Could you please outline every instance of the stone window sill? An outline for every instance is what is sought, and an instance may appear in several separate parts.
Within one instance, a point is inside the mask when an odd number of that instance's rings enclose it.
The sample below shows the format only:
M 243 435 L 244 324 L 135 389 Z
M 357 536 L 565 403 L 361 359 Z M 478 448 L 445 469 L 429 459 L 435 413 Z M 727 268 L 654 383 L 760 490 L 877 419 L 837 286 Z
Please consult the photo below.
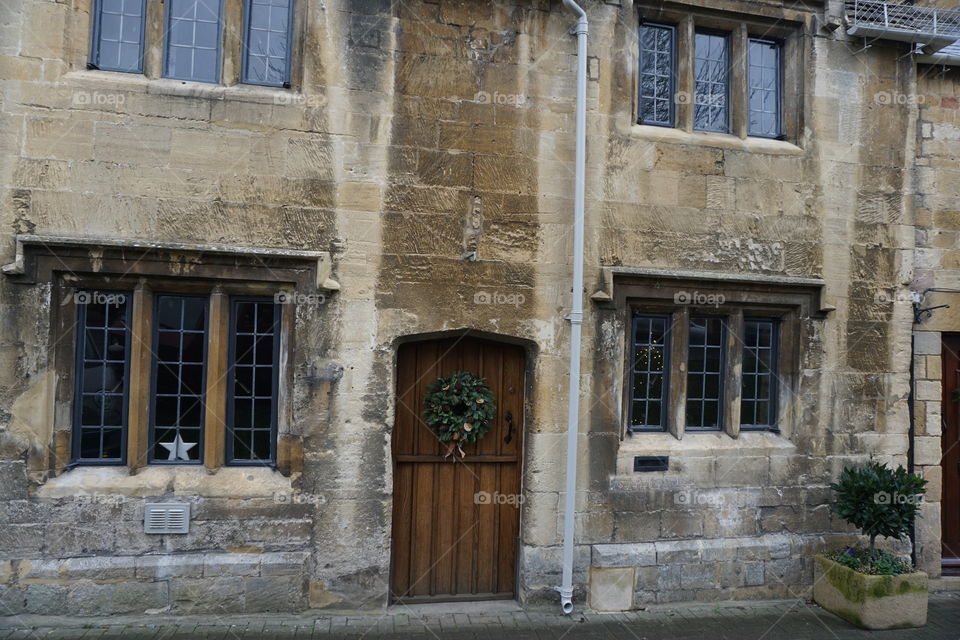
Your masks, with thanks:
M 781 435 L 770 432 L 741 432 L 736 440 L 723 432 L 686 432 L 680 441 L 670 433 L 636 433 L 628 437 L 621 443 L 617 458 L 617 475 L 627 477 L 654 476 L 658 473 L 637 473 L 633 471 L 633 458 L 640 455 L 647 456 L 671 456 L 671 474 L 674 458 L 680 460 L 692 458 L 732 458 L 739 459 L 755 457 L 765 457 L 796 454 L 796 445 Z
M 36 490 L 36 497 L 50 498 L 71 497 L 86 497 L 106 499 L 110 496 L 145 497 L 168 495 L 241 498 L 272 497 L 276 499 L 289 498 L 293 493 L 293 483 L 296 477 L 284 477 L 279 471 L 269 468 L 224 467 L 211 471 L 199 466 L 148 466 L 131 475 L 128 467 L 91 467 L 76 467 L 48 480 Z
M 647 125 L 634 124 L 631 129 L 631 134 L 637 137 L 658 142 L 736 150 L 771 155 L 801 156 L 805 153 L 802 148 L 788 141 L 765 138 L 751 137 L 743 138 L 730 134 L 703 132 L 696 131 L 692 132 L 684 131 L 680 129 Z
M 227 100 L 284 106 L 302 104 L 312 106 L 311 101 L 320 100 L 320 96 L 307 96 L 290 89 L 241 84 L 228 86 L 217 84 L 178 80 L 165 78 L 149 78 L 143 75 L 97 70 L 82 70 L 66 73 L 63 79 L 90 93 L 103 93 L 111 91 L 129 91 L 149 94 L 188 97 L 212 100 Z M 95 103 L 91 97 L 90 106 L 101 109 L 106 106 L 121 107 L 123 104 L 111 104 L 107 99 L 105 104 Z M 83 106 L 75 100 L 76 106 Z

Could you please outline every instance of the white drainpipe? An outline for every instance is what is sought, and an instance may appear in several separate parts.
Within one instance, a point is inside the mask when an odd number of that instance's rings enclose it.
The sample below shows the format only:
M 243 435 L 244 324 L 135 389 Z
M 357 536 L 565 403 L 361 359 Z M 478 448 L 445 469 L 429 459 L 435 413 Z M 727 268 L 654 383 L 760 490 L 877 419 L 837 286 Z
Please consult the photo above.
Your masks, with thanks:
M 573 0 L 563 0 L 566 7 L 577 14 L 578 20 L 573 30 L 577 36 L 578 51 L 576 111 L 576 133 L 575 182 L 572 306 L 568 319 L 571 323 L 569 371 L 567 451 L 564 525 L 562 583 L 559 589 L 563 614 L 570 614 L 573 609 L 572 597 L 573 589 L 572 579 L 575 524 L 575 506 L 577 471 L 578 428 L 580 408 L 580 360 L 583 307 L 584 229 L 584 211 L 586 124 L 587 43 L 588 23 L 586 12 Z

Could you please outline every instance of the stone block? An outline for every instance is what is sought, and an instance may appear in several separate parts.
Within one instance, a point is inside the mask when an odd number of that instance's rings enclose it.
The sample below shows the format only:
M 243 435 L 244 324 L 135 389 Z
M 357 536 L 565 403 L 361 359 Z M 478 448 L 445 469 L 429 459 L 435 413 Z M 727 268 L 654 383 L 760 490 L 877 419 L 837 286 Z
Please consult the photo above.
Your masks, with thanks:
M 255 576 L 260 574 L 260 554 L 209 554 L 204 557 L 203 577 L 236 576 Z
M 26 465 L 21 461 L 16 461 L 12 462 L 0 462 L 0 500 L 23 500 L 27 498 L 27 484 Z
M 204 563 L 204 554 L 171 554 L 169 555 L 148 555 L 138 557 L 136 561 L 136 578 L 141 579 L 197 578 L 203 577 Z
M 654 543 L 637 543 L 635 544 L 598 544 L 592 545 L 591 558 L 591 564 L 596 567 L 612 567 L 645 566 L 655 565 L 658 560 Z
M 286 575 L 302 575 L 305 570 L 305 563 L 309 557 L 308 552 L 293 552 L 289 553 L 269 553 L 261 555 L 261 570 L 260 575 L 264 577 Z
M 914 353 L 917 355 L 923 355 L 940 356 L 942 351 L 940 332 L 932 332 L 922 331 L 914 333 Z
M 170 587 L 170 600 L 175 612 L 186 614 L 196 614 L 239 613 L 244 610 L 243 604 L 244 598 L 243 577 L 219 577 L 206 579 L 186 578 L 174 578 L 169 581 Z
M 699 536 L 703 534 L 703 519 L 701 514 L 694 512 L 664 511 L 661 520 L 661 537 L 666 538 L 683 538 Z
M 658 571 L 657 576 L 656 589 L 658 593 L 670 591 L 679 590 L 681 583 L 682 565 L 677 564 L 667 565 L 662 564 L 657 567 Z
M 25 590 L 18 586 L 0 585 L 0 611 L 5 615 L 19 615 L 27 612 L 26 595 Z
M 84 557 L 70 558 L 63 561 L 59 574 L 64 578 L 70 580 L 88 579 L 96 581 L 122 579 L 131 579 L 135 577 L 135 566 L 136 558 L 131 556 L 112 557 L 108 556 L 94 556 L 92 557 Z
M 67 610 L 67 597 L 69 589 L 65 585 L 47 584 L 31 584 L 24 587 L 26 612 L 41 615 L 57 615 Z
M 589 606 L 596 611 L 605 612 L 613 612 L 626 611 L 633 608 L 634 587 L 636 580 L 635 569 L 631 567 L 591 567 L 589 576 Z
M 43 526 L 36 524 L 24 524 L 22 525 L 5 525 L 0 528 L 0 554 L 9 557 L 27 557 L 37 555 L 43 546 L 44 533 Z
M 706 563 L 702 564 L 691 564 L 681 565 L 681 585 L 682 589 L 709 589 L 717 587 L 716 576 L 716 565 L 712 563 Z
M 746 586 L 758 586 L 764 584 L 764 567 L 762 562 L 750 562 L 742 564 L 744 571 L 744 582 Z
M 305 607 L 307 600 L 306 586 L 305 579 L 301 576 L 270 576 L 272 577 L 243 578 L 244 598 L 244 608 L 247 613 L 254 613 L 276 611 L 298 611 Z
M 161 609 L 169 604 L 168 582 L 141 582 L 97 583 L 89 581 L 81 581 L 71 586 L 67 595 L 65 612 L 69 615 L 84 616 L 142 613 L 148 609 Z
M 702 558 L 703 543 L 698 540 L 679 540 L 677 541 L 658 541 L 655 545 L 657 553 L 657 565 L 694 563 L 699 562 Z
M 915 456 L 914 460 L 917 465 L 932 466 L 940 464 L 942 456 L 942 446 L 940 437 L 924 436 L 919 436 L 914 439 L 915 447 Z
M 916 382 L 916 399 L 920 401 L 940 401 L 942 397 L 942 385 L 940 381 L 920 380 Z

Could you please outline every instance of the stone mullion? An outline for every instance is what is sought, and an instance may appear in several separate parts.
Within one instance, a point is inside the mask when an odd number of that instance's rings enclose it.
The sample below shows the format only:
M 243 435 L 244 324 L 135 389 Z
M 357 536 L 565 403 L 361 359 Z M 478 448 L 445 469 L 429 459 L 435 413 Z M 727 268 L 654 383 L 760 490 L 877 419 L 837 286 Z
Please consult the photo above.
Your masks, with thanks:
M 166 30 L 166 3 L 159 0 L 147 0 L 143 67 L 145 77 L 153 79 L 161 77 L 163 72 L 163 52 L 167 37 Z
M 740 431 L 740 426 L 742 391 L 742 358 L 743 352 L 744 318 L 742 310 L 736 309 L 727 319 L 726 344 L 723 399 L 724 407 L 724 431 L 733 438 L 738 438 Z
M 147 464 L 148 454 L 150 396 L 152 353 L 153 307 L 154 297 L 142 279 L 133 292 L 132 308 L 130 365 L 128 410 L 127 463 L 132 472 Z
M 687 15 L 679 23 L 676 30 L 676 54 L 677 58 L 676 71 L 677 75 L 674 100 L 676 107 L 676 128 L 689 132 L 693 130 L 693 119 L 694 113 L 693 104 L 695 96 L 694 73 L 694 34 L 695 27 L 692 15 Z
M 749 121 L 748 108 L 747 66 L 748 62 L 748 33 L 745 25 L 741 24 L 731 33 L 730 40 L 729 81 L 728 85 L 729 101 L 730 132 L 741 138 L 747 138 Z
M 207 352 L 206 386 L 204 394 L 204 463 L 207 468 L 218 468 L 225 463 L 225 454 L 227 387 L 226 387 L 230 313 L 228 297 L 218 285 L 213 291 L 210 297 L 209 330 Z
M 672 315 L 671 344 L 669 403 L 668 431 L 678 439 L 682 439 L 685 429 L 685 413 L 687 389 L 687 364 L 689 333 L 689 309 L 685 305 Z

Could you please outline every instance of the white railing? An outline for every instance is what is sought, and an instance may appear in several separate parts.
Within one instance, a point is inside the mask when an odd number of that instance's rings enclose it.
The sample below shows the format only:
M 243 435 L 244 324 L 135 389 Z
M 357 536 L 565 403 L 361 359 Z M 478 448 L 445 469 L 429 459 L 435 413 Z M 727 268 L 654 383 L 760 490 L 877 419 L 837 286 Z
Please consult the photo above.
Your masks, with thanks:
M 890 30 L 913 32 L 933 35 L 960 38 L 960 11 L 910 5 L 878 0 L 846 0 L 846 9 L 848 20 L 852 26 L 874 27 Z

